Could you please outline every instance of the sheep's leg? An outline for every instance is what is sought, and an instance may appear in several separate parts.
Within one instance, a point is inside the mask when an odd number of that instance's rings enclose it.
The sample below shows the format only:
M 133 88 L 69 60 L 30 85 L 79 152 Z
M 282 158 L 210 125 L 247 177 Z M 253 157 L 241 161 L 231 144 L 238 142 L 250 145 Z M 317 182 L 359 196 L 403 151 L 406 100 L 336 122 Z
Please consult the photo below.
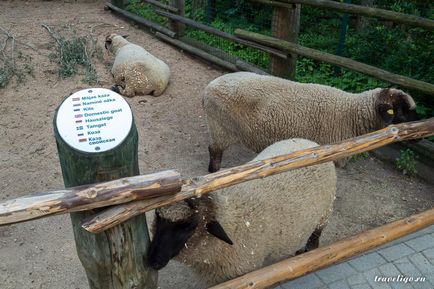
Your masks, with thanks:
M 153 86 L 154 88 L 155 86 L 155 90 L 153 92 L 153 96 L 156 97 L 160 96 L 165 91 L 167 87 L 167 83 L 164 82 L 166 81 L 161 80 L 157 80 L 156 84 L 155 82 Z
M 207 112 L 208 124 L 209 134 L 210 132 L 211 143 L 209 147 L 210 162 L 208 167 L 209 172 L 215 172 L 220 169 L 223 153 L 223 151 L 231 145 L 240 142 L 237 134 L 231 131 L 230 124 L 224 123 L 226 119 L 220 119 L 225 117 L 221 115 L 216 118 L 213 114 L 216 111 L 212 111 L 212 113 Z
M 159 88 L 153 91 L 153 96 L 156 97 L 160 96 L 164 92 L 166 87 L 162 88 L 163 89 Z
M 317 228 L 311 235 L 308 240 L 304 248 L 301 249 L 296 252 L 296 256 L 297 255 L 310 251 L 319 247 L 319 239 L 321 235 L 322 231 L 322 228 Z
M 126 78 L 123 73 L 122 73 L 118 71 L 116 73 L 112 72 L 113 76 L 114 74 L 115 85 L 113 85 L 111 89 L 115 92 L 120 94 L 123 95 L 130 96 L 125 94 L 126 86 Z M 133 93 L 132 97 L 134 95 Z M 130 92 L 129 90 L 128 92 Z
M 211 173 L 218 171 L 220 169 L 222 157 L 223 155 L 223 150 L 216 145 L 214 144 L 213 144 L 208 147 L 210 159 L 208 170 Z
M 319 247 L 319 239 L 322 233 L 322 228 L 318 229 L 315 229 L 315 230 L 311 235 L 308 240 L 306 246 L 306 251 L 309 251 L 315 249 Z
M 120 94 L 120 86 L 115 84 L 115 85 L 112 86 L 111 89 L 113 91 L 119 94 Z
M 131 73 L 126 75 L 124 78 L 124 86 L 121 86 L 120 93 L 121 91 L 121 94 L 127 97 L 134 97 L 136 93 L 137 81 L 137 77 L 133 74 L 136 73 L 134 70 L 130 69 L 127 73 Z
M 124 96 L 129 97 L 133 97 L 135 95 L 135 91 L 134 90 L 131 86 L 132 85 L 126 85 L 125 88 L 120 87 L 120 93 Z

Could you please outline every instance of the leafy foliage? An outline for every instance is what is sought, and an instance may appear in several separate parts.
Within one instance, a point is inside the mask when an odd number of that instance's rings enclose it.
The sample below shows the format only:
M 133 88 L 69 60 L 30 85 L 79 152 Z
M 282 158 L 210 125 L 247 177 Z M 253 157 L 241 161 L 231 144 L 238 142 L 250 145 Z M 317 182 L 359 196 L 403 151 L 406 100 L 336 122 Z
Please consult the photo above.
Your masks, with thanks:
M 400 155 L 395 161 L 395 163 L 398 169 L 399 169 L 404 173 L 402 174 L 412 176 L 417 173 L 416 166 L 416 157 L 417 157 L 414 152 L 410 149 L 405 149 L 400 151 Z
M 363 153 L 352 155 L 354 156 L 351 156 L 349 161 L 352 162 L 356 162 L 360 160 L 367 159 L 369 156 L 369 152 L 363 152 Z
M 343 56 L 384 69 L 392 72 L 434 84 L 434 34 L 424 29 L 395 24 L 370 18 L 367 26 L 358 32 L 355 24 L 356 16 L 351 15 Z M 226 1 L 202 1 L 202 7 L 197 7 L 195 0 L 188 0 L 186 4 L 186 16 L 229 33 L 233 33 L 236 28 L 241 28 L 270 36 L 272 24 L 272 6 L 252 2 L 247 0 Z M 389 87 L 393 85 L 365 75 L 345 69 L 337 69 L 331 65 L 310 59 L 299 57 L 297 63 L 296 81 L 305 82 L 315 82 L 329 85 L 352 92 L 359 92 L 377 87 Z M 304 46 L 335 54 L 337 49 L 343 13 L 303 5 L 301 16 L 299 43 Z M 268 70 L 270 59 L 268 54 L 226 40 L 195 29 L 187 29 L 187 36 L 217 48 Z M 375 7 L 425 17 L 433 19 L 434 5 L 431 1 L 415 0 L 375 0 Z M 417 112 L 424 118 L 434 116 L 434 98 L 417 91 L 408 91 L 418 102 Z M 133 0 L 130 6 L 130 10 L 151 20 L 167 25 L 167 20 L 155 14 L 152 6 L 145 4 L 140 4 L 140 0 Z M 354 0 L 353 4 L 360 4 L 359 0 Z
M 7 49 L 7 38 L 4 48 L 1 52 L 0 57 L 0 89 L 6 88 L 11 81 L 15 80 L 16 85 L 24 83 L 28 75 L 34 77 L 34 66 L 32 62 L 32 56 L 24 54 L 21 50 L 17 50 L 14 47 L 8 50 Z
M 98 46 L 95 39 L 91 36 L 77 36 L 74 31 L 73 36 L 68 39 L 64 36 L 58 34 L 49 30 L 50 33 L 56 41 L 56 51 L 50 54 L 50 58 L 56 61 L 59 65 L 58 75 L 62 78 L 67 78 L 79 74 L 79 67 L 84 68 L 84 76 L 83 81 L 89 84 L 98 84 L 98 78 L 97 73 L 92 62 L 92 58 L 96 57 L 102 61 L 103 53 L 102 47 Z

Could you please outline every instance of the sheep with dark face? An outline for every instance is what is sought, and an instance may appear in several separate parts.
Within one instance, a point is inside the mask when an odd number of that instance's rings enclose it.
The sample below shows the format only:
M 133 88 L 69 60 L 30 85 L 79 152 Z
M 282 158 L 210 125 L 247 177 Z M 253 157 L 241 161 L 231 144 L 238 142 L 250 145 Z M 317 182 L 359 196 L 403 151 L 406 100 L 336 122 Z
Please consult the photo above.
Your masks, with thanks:
M 230 279 L 291 256 L 299 250 L 317 248 L 321 232 L 331 214 L 336 191 L 336 173 L 332 162 L 322 164 L 293 170 L 261 179 L 254 180 L 223 189 L 197 199 L 192 199 L 157 209 L 153 228 L 154 234 L 148 254 L 148 262 L 153 269 L 161 269 L 173 258 L 190 266 L 211 285 Z M 273 144 L 260 153 L 254 160 L 260 160 L 318 145 L 313 142 L 302 139 L 290 139 Z
M 398 89 L 384 89 L 378 88 L 357 94 L 349 93 L 326 85 L 299 83 L 271 76 L 266 76 L 245 72 L 238 72 L 224 75 L 214 80 L 205 88 L 203 96 L 203 104 L 207 115 L 209 132 L 211 137 L 211 143 L 209 147 L 210 157 L 209 172 L 217 171 L 220 167 L 223 151 L 232 144 L 241 143 L 255 152 L 259 152 L 269 145 L 279 140 L 291 138 L 304 138 L 312 140 L 320 144 L 330 144 L 383 128 L 388 125 L 409 121 L 417 120 L 416 105 L 411 96 Z
M 136 95 L 146 95 L 151 93 L 155 96 L 160 96 L 166 88 L 168 84 L 170 76 L 170 69 L 166 63 L 154 56 L 138 45 L 131 43 L 122 36 L 116 34 L 112 34 L 106 37 L 105 48 L 116 55 L 112 69 L 112 73 L 115 80 L 114 90 L 123 95 L 129 97 Z

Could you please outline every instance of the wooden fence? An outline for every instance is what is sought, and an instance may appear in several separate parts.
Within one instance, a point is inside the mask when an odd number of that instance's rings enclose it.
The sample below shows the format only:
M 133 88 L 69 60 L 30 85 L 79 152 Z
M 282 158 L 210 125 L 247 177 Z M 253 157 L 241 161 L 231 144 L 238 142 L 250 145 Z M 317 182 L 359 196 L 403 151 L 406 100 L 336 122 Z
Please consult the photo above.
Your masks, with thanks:
M 201 196 L 210 192 L 257 178 L 261 178 L 293 169 L 335 160 L 384 146 L 391 143 L 426 137 L 434 135 L 434 118 L 426 120 L 389 126 L 384 129 L 331 145 L 324 145 L 298 151 L 288 154 L 250 163 L 203 176 L 191 178 L 181 178 L 178 172 L 172 170 L 148 175 L 124 178 L 104 183 L 33 194 L 0 203 L 0 225 L 6 225 L 64 213 L 85 212 L 90 217 L 82 219 L 81 227 L 91 233 L 100 233 L 106 230 L 113 234 L 122 234 L 115 229 L 121 224 L 147 211 L 193 197 Z M 423 213 L 392 223 L 302 255 L 270 266 L 220 285 L 214 288 L 263 288 L 333 264 L 415 231 L 434 224 L 434 208 Z M 105 275 L 96 275 L 91 279 L 87 270 L 89 280 L 102 280 L 103 285 L 94 283 L 90 288 L 127 288 L 122 285 L 111 286 L 112 279 L 107 279 Z M 124 260 L 119 250 L 116 254 L 116 260 Z M 129 276 L 120 270 L 116 273 L 122 277 Z M 101 207 L 102 211 L 94 212 L 88 210 Z M 129 267 L 129 271 L 136 273 L 140 271 Z M 85 248 L 92 252 L 94 244 Z M 155 279 L 151 278 L 148 284 L 155 284 Z M 111 267 L 104 267 L 105 271 L 110 272 Z M 95 259 L 87 265 L 97 264 Z M 142 284 L 138 288 L 149 288 Z M 92 273 L 95 268 L 88 268 Z M 108 258 L 101 255 L 102 260 Z
M 178 172 L 173 170 L 141 176 L 128 177 L 138 173 L 137 154 L 137 134 L 134 126 L 124 144 L 117 148 L 118 153 L 108 152 L 91 157 L 68 148 L 56 136 L 66 189 L 34 194 L 0 203 L 0 225 L 6 225 L 64 213 L 71 213 L 79 256 L 85 269 L 92 289 L 115 288 L 156 288 L 155 273 L 147 267 L 142 258 L 145 254 L 148 237 L 145 222 L 139 215 L 153 209 L 257 178 L 261 178 L 293 169 L 335 160 L 405 140 L 422 138 L 434 135 L 434 117 L 427 120 L 390 126 L 384 129 L 331 145 L 325 145 L 239 166 L 203 176 L 192 178 L 182 178 Z M 371 8 L 367 9 L 353 5 L 347 6 L 331 1 L 298 0 L 294 1 L 261 1 L 276 6 L 273 17 L 277 18 L 278 25 L 271 38 L 240 30 L 233 35 L 186 18 L 184 14 L 185 6 L 184 0 L 171 0 L 170 6 L 154 0 L 145 1 L 161 10 L 157 13 L 170 20 L 170 29 L 161 25 L 134 15 L 107 2 L 109 9 L 155 31 L 158 37 L 172 44 L 231 70 L 244 70 L 267 73 L 250 64 L 235 58 L 228 62 L 199 47 L 184 37 L 186 25 L 250 47 L 264 51 L 272 56 L 272 73 L 292 77 L 290 67 L 294 68 L 296 56 L 303 55 L 352 69 L 406 87 L 434 94 L 433 85 L 397 75 L 344 58 L 325 54 L 293 43 L 297 36 L 297 29 L 290 29 L 281 23 L 299 23 L 300 3 L 304 5 L 334 5 L 332 9 L 396 21 L 433 30 L 431 20 Z M 430 225 L 434 225 L 434 208 L 421 214 L 404 219 L 273 265 L 217 286 L 214 288 L 263 288 L 330 265 Z M 95 165 L 102 160 L 116 164 L 115 170 L 100 167 L 101 174 L 96 174 Z M 123 149 L 132 151 L 133 160 L 124 159 Z M 124 5 L 126 0 L 113 0 L 119 5 Z M 103 183 L 88 184 L 112 179 L 118 179 Z M 83 166 L 79 171 L 78 162 Z
M 185 25 L 249 47 L 255 48 L 270 54 L 271 59 L 270 66 L 272 75 L 294 79 L 297 54 L 303 56 L 359 72 L 400 86 L 405 88 L 417 90 L 430 95 L 434 95 L 434 85 L 429 83 L 403 76 L 347 58 L 327 53 L 299 45 L 297 43 L 301 5 L 307 5 L 370 17 L 423 28 L 430 31 L 434 30 L 434 21 L 426 18 L 374 8 L 325 0 L 251 0 L 251 1 L 273 6 L 273 22 L 272 37 L 247 32 L 238 29 L 234 35 L 185 17 L 184 12 L 185 4 L 183 0 L 172 1 L 170 6 L 154 0 L 145 2 L 156 7 L 156 13 L 170 20 L 171 30 L 155 23 L 149 24 L 149 20 L 137 20 L 135 16 L 131 17 L 130 13 L 116 7 L 112 4 L 107 3 L 108 8 L 159 33 L 157 37 L 171 44 L 232 71 L 244 70 L 264 74 L 268 74 L 267 72 L 234 56 L 223 59 L 220 55 L 228 55 L 224 52 L 212 53 L 217 49 L 209 47 L 205 44 L 199 44 L 184 36 Z

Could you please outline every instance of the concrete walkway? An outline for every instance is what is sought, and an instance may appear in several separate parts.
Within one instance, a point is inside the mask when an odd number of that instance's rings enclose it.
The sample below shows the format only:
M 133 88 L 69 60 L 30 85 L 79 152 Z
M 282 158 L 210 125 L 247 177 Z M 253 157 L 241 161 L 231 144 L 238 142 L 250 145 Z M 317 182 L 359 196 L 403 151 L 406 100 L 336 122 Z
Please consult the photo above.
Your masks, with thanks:
M 370 288 L 379 289 L 405 289 L 409 288 L 422 289 L 434 289 L 434 225 L 425 229 L 397 240 L 345 262 L 330 267 L 307 275 L 282 284 L 274 289 L 344 289 L 348 288 L 355 289 L 366 289 Z

